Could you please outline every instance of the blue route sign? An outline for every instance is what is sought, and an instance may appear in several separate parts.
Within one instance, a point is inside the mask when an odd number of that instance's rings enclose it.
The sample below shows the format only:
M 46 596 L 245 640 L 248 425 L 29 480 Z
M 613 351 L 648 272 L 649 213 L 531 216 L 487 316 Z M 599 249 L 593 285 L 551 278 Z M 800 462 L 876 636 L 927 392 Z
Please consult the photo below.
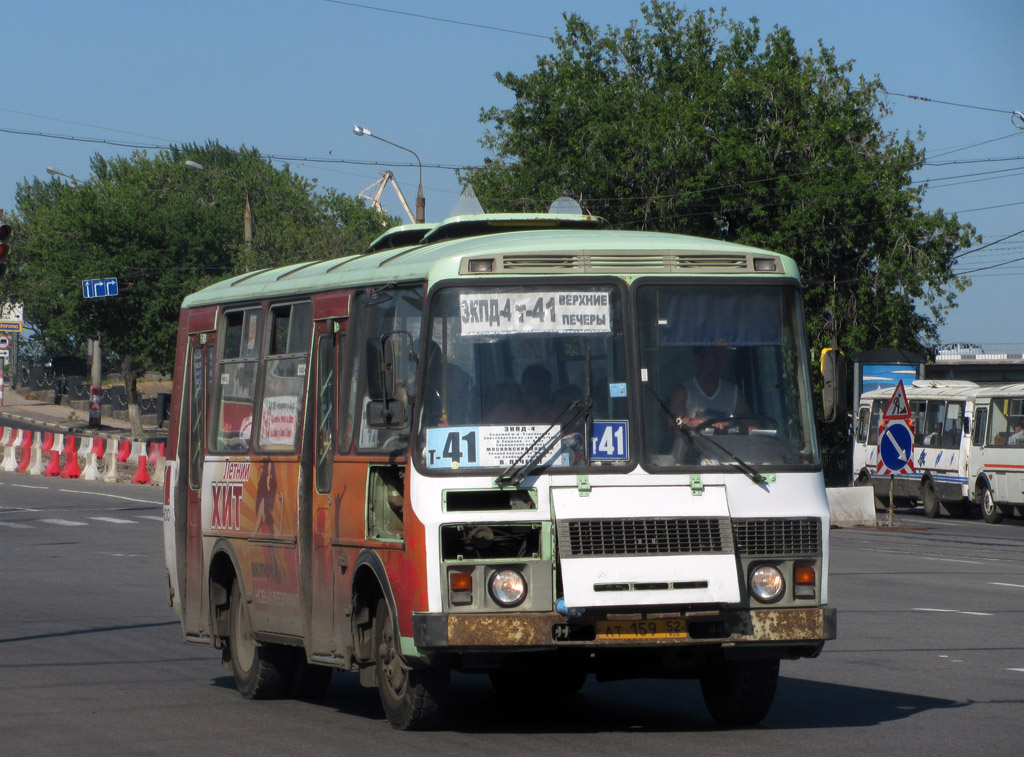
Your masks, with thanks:
M 879 437 L 878 447 L 881 460 L 885 467 L 894 472 L 900 472 L 909 466 L 912 468 L 912 459 L 914 442 L 913 435 L 908 425 L 900 420 L 891 420 L 885 424 Z
M 83 280 L 82 285 L 84 298 L 88 299 L 93 298 L 115 296 L 119 295 L 118 286 L 118 281 L 116 277 L 108 277 L 99 279 Z

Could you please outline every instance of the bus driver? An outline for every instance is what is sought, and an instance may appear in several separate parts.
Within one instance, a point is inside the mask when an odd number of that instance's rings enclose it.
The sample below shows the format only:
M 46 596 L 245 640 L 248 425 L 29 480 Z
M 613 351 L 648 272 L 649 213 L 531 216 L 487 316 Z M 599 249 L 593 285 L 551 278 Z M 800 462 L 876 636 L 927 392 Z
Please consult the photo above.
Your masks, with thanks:
M 704 346 L 694 346 L 693 351 L 696 368 L 695 376 L 675 387 L 670 398 L 670 409 L 673 419 L 680 418 L 689 427 L 696 427 L 713 418 L 727 418 L 734 415 L 749 415 L 751 411 L 743 395 L 736 384 L 721 377 L 727 355 L 727 348 L 721 344 Z

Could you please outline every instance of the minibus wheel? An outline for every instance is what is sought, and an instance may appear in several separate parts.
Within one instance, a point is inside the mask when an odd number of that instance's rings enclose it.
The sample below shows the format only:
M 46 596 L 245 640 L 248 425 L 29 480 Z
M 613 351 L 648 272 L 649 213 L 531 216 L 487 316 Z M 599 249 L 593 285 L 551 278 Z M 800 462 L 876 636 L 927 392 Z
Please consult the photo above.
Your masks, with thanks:
M 779 676 L 779 659 L 766 660 L 750 660 L 720 661 L 711 666 L 700 678 L 701 689 L 708 712 L 717 723 L 726 727 L 756 725 L 765 718 L 772 706 Z
M 254 638 L 248 606 L 241 594 L 239 581 L 235 580 L 232 585 L 229 609 L 230 618 L 229 643 L 230 658 L 237 689 L 246 699 L 271 699 L 283 696 L 287 680 L 287 669 L 284 649 L 276 645 L 262 644 Z
M 930 481 L 923 484 L 921 497 L 925 516 L 929 518 L 936 518 L 940 515 L 939 502 L 933 487 Z
M 374 627 L 377 684 L 382 705 L 391 724 L 399 730 L 424 730 L 432 728 L 439 724 L 446 713 L 450 689 L 450 671 L 446 668 L 410 667 L 400 655 L 400 643 L 395 632 L 395 626 L 386 598 L 378 601 Z
M 991 489 L 986 485 L 982 491 L 981 502 L 981 507 L 982 515 L 985 521 L 990 524 L 997 524 L 1003 519 L 1003 511 L 997 506 L 993 497 Z

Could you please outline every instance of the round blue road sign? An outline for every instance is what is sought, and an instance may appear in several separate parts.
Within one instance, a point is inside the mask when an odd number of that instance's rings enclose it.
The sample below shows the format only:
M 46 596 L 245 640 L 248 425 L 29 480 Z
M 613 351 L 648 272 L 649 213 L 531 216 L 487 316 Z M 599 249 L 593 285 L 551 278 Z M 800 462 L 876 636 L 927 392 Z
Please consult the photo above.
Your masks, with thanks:
M 878 442 L 879 454 L 884 465 L 892 471 L 900 471 L 908 465 L 913 455 L 913 435 L 905 422 L 899 421 L 889 421 L 883 429 Z

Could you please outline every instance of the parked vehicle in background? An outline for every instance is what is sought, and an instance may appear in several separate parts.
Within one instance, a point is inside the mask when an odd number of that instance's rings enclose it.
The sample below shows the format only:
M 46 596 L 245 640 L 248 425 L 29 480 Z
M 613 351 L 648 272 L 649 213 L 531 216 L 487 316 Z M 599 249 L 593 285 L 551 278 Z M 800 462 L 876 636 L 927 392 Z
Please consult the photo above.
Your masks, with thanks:
M 929 518 L 937 517 L 941 512 L 953 516 L 962 516 L 971 504 L 967 465 L 970 451 L 970 421 L 974 408 L 974 397 L 980 385 L 967 381 L 942 381 L 919 379 L 904 387 L 911 415 L 910 423 L 914 441 L 913 463 L 901 472 L 888 473 L 878 455 L 878 437 L 885 409 L 894 391 L 889 386 L 861 394 L 857 410 L 853 458 L 854 485 L 872 485 L 877 497 L 887 504 L 891 495 L 897 506 L 912 506 L 919 502 Z
M 1007 514 L 1024 507 L 1024 382 L 980 389 L 974 397 L 974 426 L 968 467 L 972 500 L 980 506 L 983 517 L 988 523 L 998 523 Z

